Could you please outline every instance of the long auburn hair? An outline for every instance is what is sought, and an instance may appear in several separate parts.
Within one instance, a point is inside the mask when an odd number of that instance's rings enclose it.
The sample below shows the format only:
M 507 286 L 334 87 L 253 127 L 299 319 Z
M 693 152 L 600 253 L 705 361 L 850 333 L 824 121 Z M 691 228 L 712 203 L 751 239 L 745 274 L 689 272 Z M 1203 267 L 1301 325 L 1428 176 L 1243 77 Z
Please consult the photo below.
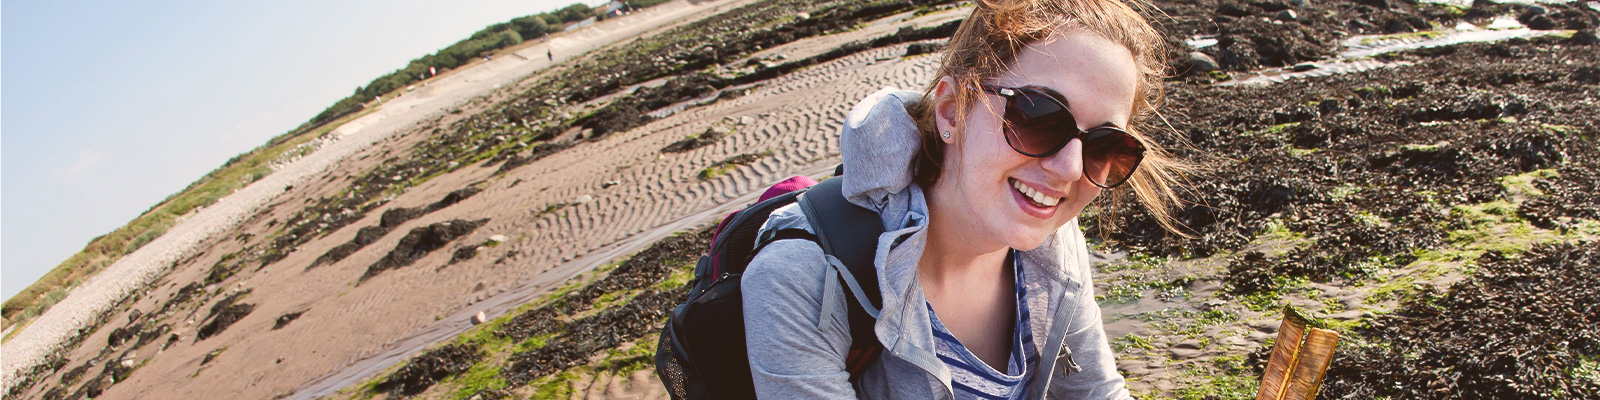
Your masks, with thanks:
M 1139 71 L 1133 107 L 1133 123 L 1125 129 L 1147 147 L 1143 161 L 1125 185 L 1161 226 L 1170 232 L 1185 236 L 1170 210 L 1182 203 L 1175 190 L 1194 166 L 1173 157 L 1146 133 L 1147 120 L 1159 116 L 1157 108 L 1163 97 L 1165 43 L 1159 32 L 1129 4 L 1119 0 L 977 0 L 971 15 L 960 25 L 944 51 L 938 77 L 951 77 L 956 83 L 950 96 L 936 97 L 937 79 L 924 90 L 924 100 L 909 107 L 921 131 L 921 151 L 911 162 L 913 181 L 924 188 L 933 188 L 944 171 L 943 161 L 948 145 L 940 139 L 935 123 L 935 111 L 945 102 L 954 102 L 956 128 L 964 127 L 970 108 L 982 97 L 979 84 L 999 75 L 1015 61 L 1019 51 L 1061 29 L 1080 29 L 1102 36 L 1130 50 Z M 1107 232 L 1129 190 L 1110 190 L 1102 193 L 1098 213 L 1102 232 Z M 1138 7 L 1154 10 L 1150 5 L 1135 2 Z

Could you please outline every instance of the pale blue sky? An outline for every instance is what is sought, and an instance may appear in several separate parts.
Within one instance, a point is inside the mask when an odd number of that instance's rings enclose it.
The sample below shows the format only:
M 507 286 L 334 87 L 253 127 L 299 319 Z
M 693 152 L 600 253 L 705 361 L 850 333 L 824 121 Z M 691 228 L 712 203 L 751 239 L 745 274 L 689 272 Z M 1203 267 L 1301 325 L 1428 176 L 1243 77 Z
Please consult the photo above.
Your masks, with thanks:
M 578 0 L 495 0 L 191 1 L 6 1 L 0 2 L 0 275 L 0 295 L 8 299 L 98 236 L 123 225 L 165 197 L 181 189 L 233 157 L 293 128 L 370 80 L 404 66 L 410 60 L 447 46 L 490 24 L 561 7 Z

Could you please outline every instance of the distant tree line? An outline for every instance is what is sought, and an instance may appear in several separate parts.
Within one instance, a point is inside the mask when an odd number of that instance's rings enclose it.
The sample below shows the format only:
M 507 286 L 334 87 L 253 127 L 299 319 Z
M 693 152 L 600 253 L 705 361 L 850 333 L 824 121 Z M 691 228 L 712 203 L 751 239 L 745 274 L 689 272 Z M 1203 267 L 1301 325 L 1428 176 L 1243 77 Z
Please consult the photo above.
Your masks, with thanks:
M 598 16 L 605 8 L 593 8 L 581 3 L 575 3 L 558 10 L 521 17 L 489 26 L 460 41 L 436 52 L 410 61 L 405 67 L 375 79 L 365 86 L 356 88 L 352 95 L 337 102 L 311 119 L 305 126 L 312 127 L 364 109 L 365 103 L 378 97 L 426 78 L 430 67 L 442 71 L 458 67 L 476 58 L 482 57 L 500 49 L 516 45 L 524 41 L 539 38 L 562 29 L 567 24 Z M 628 3 L 632 7 L 644 7 L 661 3 L 668 0 L 635 0 Z

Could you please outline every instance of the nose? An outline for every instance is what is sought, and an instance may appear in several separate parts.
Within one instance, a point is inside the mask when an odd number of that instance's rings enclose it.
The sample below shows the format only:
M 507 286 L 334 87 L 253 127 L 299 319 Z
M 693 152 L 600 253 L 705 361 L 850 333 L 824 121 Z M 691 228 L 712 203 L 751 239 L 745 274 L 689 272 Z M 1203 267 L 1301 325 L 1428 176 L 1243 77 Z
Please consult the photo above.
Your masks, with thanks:
M 1055 154 L 1040 160 L 1042 168 L 1051 173 L 1052 177 L 1064 183 L 1075 183 L 1083 177 L 1083 142 L 1079 139 L 1072 139 L 1067 145 Z

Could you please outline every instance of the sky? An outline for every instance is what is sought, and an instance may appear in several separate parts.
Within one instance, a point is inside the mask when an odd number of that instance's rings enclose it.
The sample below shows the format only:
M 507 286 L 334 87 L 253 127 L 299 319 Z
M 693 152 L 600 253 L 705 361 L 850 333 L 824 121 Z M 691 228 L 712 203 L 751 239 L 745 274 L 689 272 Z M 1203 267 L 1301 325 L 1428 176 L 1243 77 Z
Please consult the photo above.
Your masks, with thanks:
M 474 0 L 206 1 L 178 0 L 143 2 L 92 0 L 77 1 L 5 0 L 0 3 L 0 296 L 10 298 L 86 245 L 90 239 L 116 229 L 232 158 L 292 129 L 375 78 L 404 66 L 408 61 L 447 46 L 488 25 L 565 6 L 579 0 Z

